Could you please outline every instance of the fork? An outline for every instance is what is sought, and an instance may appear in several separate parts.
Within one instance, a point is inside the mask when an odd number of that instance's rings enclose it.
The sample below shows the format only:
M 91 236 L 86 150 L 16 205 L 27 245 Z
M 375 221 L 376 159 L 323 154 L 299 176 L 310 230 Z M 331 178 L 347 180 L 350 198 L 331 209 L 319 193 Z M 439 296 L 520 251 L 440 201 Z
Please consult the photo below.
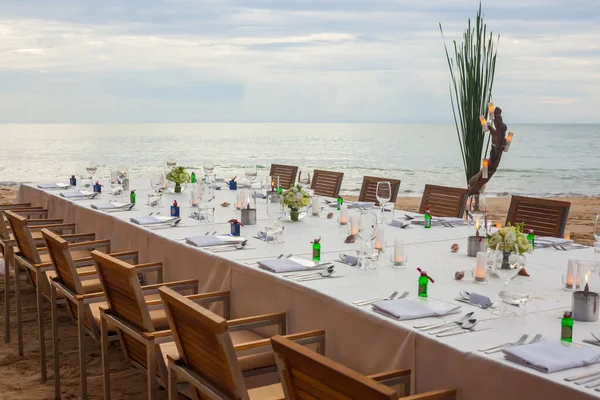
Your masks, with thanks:
M 361 306 L 371 304 L 374 302 L 386 300 L 392 300 L 398 295 L 398 291 L 394 291 L 392 294 L 386 297 L 381 297 L 364 300 L 361 300 L 353 302 L 354 305 Z
M 506 343 L 488 348 L 480 349 L 477 351 L 484 352 L 487 354 L 491 354 L 493 352 L 504 350 L 504 349 L 509 347 L 521 345 L 525 343 L 529 336 L 528 334 L 524 334 L 517 340 L 519 341 Z

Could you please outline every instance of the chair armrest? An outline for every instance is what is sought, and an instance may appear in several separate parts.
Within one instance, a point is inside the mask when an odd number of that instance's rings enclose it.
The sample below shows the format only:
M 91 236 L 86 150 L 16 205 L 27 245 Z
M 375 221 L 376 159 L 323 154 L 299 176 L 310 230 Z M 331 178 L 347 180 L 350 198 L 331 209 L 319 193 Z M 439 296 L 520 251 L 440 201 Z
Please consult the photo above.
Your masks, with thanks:
M 134 250 L 132 251 L 127 251 L 111 253 L 109 255 L 112 257 L 122 260 L 122 261 L 130 259 L 135 259 L 139 256 L 139 252 Z
M 145 332 L 141 332 L 141 335 L 147 339 L 153 339 L 162 338 L 170 336 L 174 335 L 173 334 L 171 330 L 161 330 L 163 331 Z
M 76 294 L 75 297 L 76 299 L 85 303 L 91 303 L 98 302 L 104 299 L 105 295 L 104 292 L 94 292 L 96 293 Z
M 136 270 L 142 270 L 140 269 L 147 270 L 142 272 L 147 272 L 157 270 L 157 271 L 162 270 L 163 264 L 162 262 L 151 262 L 149 263 L 144 263 L 135 265 Z
M 80 271 L 78 267 L 77 270 L 78 276 L 82 277 L 86 277 L 98 275 L 98 271 L 97 270 L 91 271 Z M 89 260 L 91 263 L 91 265 L 95 265 L 93 264 L 93 260 L 91 257 L 87 257 L 83 259 L 79 259 L 76 261 L 80 262 L 84 260 Z
M 60 237 L 70 243 L 70 244 L 88 241 L 92 241 L 96 240 L 95 233 L 74 233 L 70 234 L 66 234 L 60 235 Z
M 324 340 L 325 334 L 325 330 L 317 330 L 311 331 L 303 332 L 295 334 L 285 335 L 283 337 L 295 342 L 299 342 L 302 344 L 314 343 L 319 342 Z M 271 338 L 267 338 L 251 342 L 243 343 L 234 346 L 234 351 L 238 352 L 243 351 L 249 350 L 262 347 L 271 346 Z
M 142 292 L 158 290 L 161 286 L 166 286 L 171 288 L 186 289 L 190 288 L 197 289 L 198 285 L 198 279 L 191 279 L 189 280 L 185 280 L 154 284 L 142 286 Z
M 40 269 L 43 271 L 47 270 L 53 267 L 53 266 L 52 262 L 43 262 L 45 263 L 34 264 L 30 265 L 35 269 Z
M 104 248 L 109 249 L 110 245 L 110 239 L 104 239 L 105 240 L 82 241 L 84 242 L 69 243 L 69 250 L 75 249 L 82 250 L 88 249 L 90 250 L 100 248 Z
M 370 375 L 367 377 L 379 383 L 389 386 L 403 385 L 403 393 L 399 393 L 399 395 L 406 396 L 410 394 L 410 389 L 411 369 L 401 369 L 399 370 L 394 370 L 386 372 Z
M 30 227 L 36 227 L 36 228 L 41 225 L 47 225 L 62 224 L 64 223 L 63 219 L 57 219 L 28 219 L 27 222 Z
M 235 331 L 251 329 L 265 326 L 276 325 L 280 325 L 280 334 L 285 333 L 285 329 L 287 313 L 283 312 L 284 313 L 279 313 L 265 314 L 257 316 L 248 317 L 230 320 L 227 321 L 227 324 L 230 331 Z
M 402 400 L 443 400 L 456 399 L 457 391 L 453 389 L 446 389 L 444 390 L 437 390 L 419 394 L 414 395 L 405 397 L 402 397 Z
M 212 302 L 223 301 L 222 297 L 226 296 L 229 297 L 229 291 L 224 291 L 222 292 L 212 292 L 208 293 L 196 294 L 184 296 L 188 299 L 198 303 L 204 301 L 208 302 Z M 145 302 L 148 307 L 155 307 L 153 306 L 163 305 L 162 300 L 150 300 Z
M 63 224 L 36 225 L 32 226 L 29 230 L 35 231 L 39 231 L 43 229 L 47 229 L 53 232 L 61 231 L 66 230 L 72 230 L 74 231 L 76 227 L 76 224 L 72 223 L 68 224 L 62 223 Z

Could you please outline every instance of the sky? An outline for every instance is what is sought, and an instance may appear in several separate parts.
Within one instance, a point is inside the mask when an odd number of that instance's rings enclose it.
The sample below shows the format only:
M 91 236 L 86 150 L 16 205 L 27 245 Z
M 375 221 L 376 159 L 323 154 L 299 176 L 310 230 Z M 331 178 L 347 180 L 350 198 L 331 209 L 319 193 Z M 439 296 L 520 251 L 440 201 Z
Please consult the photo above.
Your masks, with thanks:
M 443 25 L 447 43 L 460 38 L 469 17 L 474 19 L 479 4 L 478 0 L 223 0 L 0 0 L 0 122 L 46 123 L 213 122 L 452 122 L 448 67 L 438 23 Z M 487 0 L 482 2 L 488 29 L 500 35 L 493 99 L 511 122 L 553 122 L 576 123 L 600 122 L 600 0 Z

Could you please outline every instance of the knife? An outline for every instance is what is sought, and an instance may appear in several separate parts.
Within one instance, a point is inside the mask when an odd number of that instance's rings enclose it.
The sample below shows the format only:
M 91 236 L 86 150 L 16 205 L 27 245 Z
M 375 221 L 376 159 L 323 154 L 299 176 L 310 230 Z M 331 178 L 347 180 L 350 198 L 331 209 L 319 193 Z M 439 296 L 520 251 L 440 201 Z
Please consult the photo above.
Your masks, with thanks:
M 465 329 L 461 331 L 448 333 L 440 334 L 436 336 L 440 338 L 445 337 L 463 334 L 468 333 L 483 331 L 493 329 L 490 327 L 486 328 L 478 329 L 471 329 L 469 330 Z

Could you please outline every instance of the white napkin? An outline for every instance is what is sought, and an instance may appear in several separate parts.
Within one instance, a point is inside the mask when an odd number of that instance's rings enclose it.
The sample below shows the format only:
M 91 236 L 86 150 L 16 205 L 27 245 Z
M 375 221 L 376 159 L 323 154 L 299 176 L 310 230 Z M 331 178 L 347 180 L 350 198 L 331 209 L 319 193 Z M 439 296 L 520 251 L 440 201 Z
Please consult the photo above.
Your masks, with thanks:
M 66 189 L 71 186 L 69 185 L 71 184 L 57 183 L 50 183 L 48 184 L 38 184 L 37 187 L 41 189 L 49 190 L 50 189 Z
M 277 273 L 299 271 L 306 270 L 306 266 L 294 261 L 287 258 L 282 258 L 280 259 L 273 259 L 263 260 L 258 262 L 259 267 L 266 270 Z
M 553 246 L 557 246 L 568 245 L 573 244 L 573 241 L 562 238 L 540 236 L 542 237 L 535 237 L 535 247 L 540 248 Z
M 375 204 L 374 202 L 354 202 L 346 201 L 342 204 L 346 204 L 349 210 L 350 209 L 362 207 L 367 208 L 372 208 L 376 205 Z M 328 206 L 333 208 L 337 208 L 337 201 L 333 201 L 328 204 Z
M 80 190 L 82 191 L 69 191 L 61 192 L 60 195 L 62 197 L 71 199 L 72 198 L 83 198 L 88 197 L 94 195 L 94 192 L 86 191 Z
M 538 370 L 543 372 L 550 373 L 568 369 L 580 367 L 593 364 L 600 362 L 600 349 L 584 346 L 579 344 L 550 341 L 543 341 L 539 343 L 513 347 L 503 350 L 506 359 Z
M 445 303 L 430 299 L 415 298 L 417 299 L 402 299 L 377 302 L 373 304 L 373 310 L 378 313 L 399 320 L 406 320 L 446 315 L 458 312 L 461 306 Z
M 463 225 L 465 221 L 461 218 L 453 217 L 432 217 L 432 225 L 443 225 L 443 222 L 448 223 L 454 225 Z M 425 222 L 423 217 L 420 218 L 416 218 L 410 221 L 412 223 L 418 225 L 424 225 Z
M 226 241 L 216 236 L 212 235 L 201 235 L 203 236 L 185 237 L 187 243 L 193 245 L 197 247 L 206 247 L 226 244 Z
M 131 217 L 130 220 L 133 223 L 141 225 L 149 225 L 173 222 L 181 218 L 178 217 L 161 216 L 141 216 L 137 217 Z
M 101 203 L 91 204 L 91 208 L 93 209 L 100 210 L 114 210 L 122 208 L 130 204 L 128 203 L 124 203 L 115 202 L 111 203 Z
M 391 226 L 403 228 L 408 226 L 409 224 L 410 226 L 410 221 L 404 220 L 395 219 L 390 222 L 390 224 Z

